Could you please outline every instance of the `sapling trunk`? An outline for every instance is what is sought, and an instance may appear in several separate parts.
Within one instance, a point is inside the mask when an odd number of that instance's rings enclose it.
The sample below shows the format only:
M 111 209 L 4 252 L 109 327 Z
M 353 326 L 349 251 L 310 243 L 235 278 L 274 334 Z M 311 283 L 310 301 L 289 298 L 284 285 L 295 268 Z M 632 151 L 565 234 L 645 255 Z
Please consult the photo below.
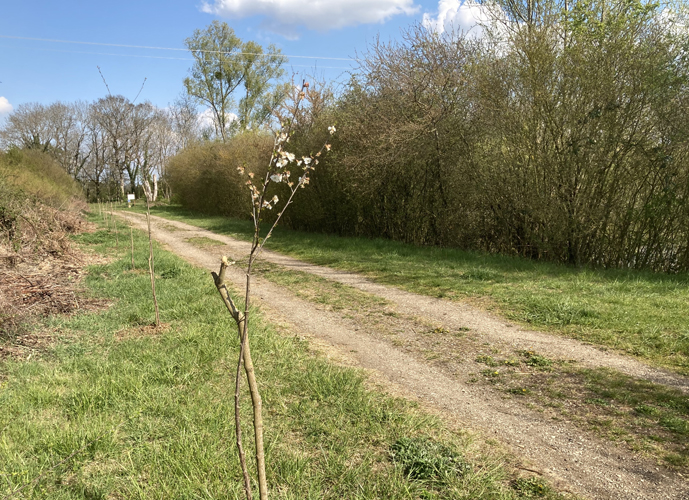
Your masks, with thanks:
M 243 364 L 246 343 L 246 339 L 244 333 L 244 320 L 233 301 L 225 284 L 225 276 L 228 265 L 230 264 L 227 259 L 223 256 L 220 269 L 218 274 L 212 273 L 216 287 L 222 299 L 237 325 L 240 349 L 235 376 L 235 389 L 234 400 L 236 444 L 243 476 L 245 493 L 247 500 L 251 500 L 252 496 L 250 476 L 246 462 L 246 456 L 242 442 L 240 403 L 241 371 Z
M 146 195 L 147 213 L 148 236 L 149 242 L 149 256 L 148 260 L 149 266 L 149 271 L 151 283 L 153 299 L 155 311 L 155 324 L 157 328 L 160 324 L 160 321 L 158 304 L 157 299 L 155 285 L 155 278 L 154 261 L 152 245 L 151 225 L 150 216 L 150 203 Z
M 131 251 L 131 269 L 133 270 L 135 269 L 134 258 L 134 248 L 133 233 L 133 229 L 130 222 L 130 231 Z
M 254 435 L 256 454 L 256 462 L 260 500 L 267 500 L 268 492 L 263 435 L 262 401 L 257 382 L 250 348 L 249 321 L 251 298 L 251 280 L 253 265 L 276 226 L 299 188 L 304 188 L 309 182 L 309 174 L 318 163 L 318 159 L 325 150 L 330 151 L 330 145 L 325 143 L 318 153 L 297 160 L 295 155 L 284 150 L 284 145 L 289 139 L 292 124 L 299 108 L 299 104 L 305 97 L 309 84 L 304 82 L 293 109 L 292 117 L 276 137 L 268 169 L 260 189 L 253 183 L 254 173 L 248 173 L 249 180 L 245 183 L 249 186 L 252 200 L 252 216 L 254 224 L 254 234 L 245 275 L 246 279 L 244 310 L 242 314 L 236 307 L 225 284 L 225 275 L 229 263 L 226 257 L 222 258 L 219 274 L 212 273 L 218 292 L 237 325 L 240 343 L 239 355 L 235 377 L 235 423 L 237 447 L 244 480 L 244 489 L 247 500 L 251 500 L 252 496 L 250 480 L 242 439 L 240 415 L 240 397 L 241 369 L 243 364 L 247 379 L 252 402 Z M 267 199 L 267 189 L 271 182 L 277 184 L 286 183 L 290 190 L 290 195 L 264 238 L 260 238 L 261 213 L 263 209 L 271 209 L 279 203 L 277 195 Z M 296 183 L 290 180 L 290 173 L 285 167 L 291 163 L 296 167 L 301 167 L 303 174 Z M 327 128 L 330 134 L 335 133 L 335 127 L 331 126 Z M 243 176 L 246 172 L 242 166 L 237 169 Z
M 253 419 L 256 454 L 256 460 L 258 472 L 259 495 L 261 500 L 267 500 L 268 496 L 268 491 L 266 474 L 264 444 L 263 439 L 262 402 L 255 375 L 255 371 L 250 349 L 250 341 L 248 331 L 250 298 L 251 288 L 251 275 L 253 255 L 252 255 L 247 266 L 245 302 L 245 307 L 243 324 L 242 345 L 244 366 L 249 386 L 253 410 Z

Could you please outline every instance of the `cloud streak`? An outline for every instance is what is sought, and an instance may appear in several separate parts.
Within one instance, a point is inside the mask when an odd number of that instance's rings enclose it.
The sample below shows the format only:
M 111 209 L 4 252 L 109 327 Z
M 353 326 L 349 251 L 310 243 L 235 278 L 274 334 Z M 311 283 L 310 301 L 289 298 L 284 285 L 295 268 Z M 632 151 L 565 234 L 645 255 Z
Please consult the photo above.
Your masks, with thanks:
M 289 38 L 299 38 L 302 28 L 321 32 L 363 24 L 381 23 L 396 15 L 413 15 L 420 9 L 414 5 L 414 0 L 215 0 L 202 3 L 201 11 L 232 19 L 240 19 L 259 15 L 262 19 L 261 27 Z

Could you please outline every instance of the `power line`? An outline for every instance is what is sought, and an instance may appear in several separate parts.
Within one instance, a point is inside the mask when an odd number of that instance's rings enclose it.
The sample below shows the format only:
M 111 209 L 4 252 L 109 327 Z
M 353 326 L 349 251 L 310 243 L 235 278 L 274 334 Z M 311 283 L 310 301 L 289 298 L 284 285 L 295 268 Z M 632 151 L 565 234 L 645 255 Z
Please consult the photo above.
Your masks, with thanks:
M 1 48 L 20 50 L 27 50 L 42 51 L 64 53 L 69 53 L 89 55 L 118 56 L 117 57 L 145 58 L 152 59 L 175 60 L 186 61 L 193 61 L 193 58 L 172 57 L 147 55 L 131 54 L 125 54 L 81 51 L 44 48 L 28 47 L 17 47 L 9 45 L 0 45 Z
M 130 58 L 142 58 L 167 60 L 194 61 L 193 58 L 172 57 L 131 54 L 122 54 L 114 53 L 94 52 L 84 51 L 66 50 L 45 48 L 27 47 L 16 47 L 5 45 L 0 45 L 0 48 L 41 51 L 64 53 L 69 53 L 89 55 L 93 55 L 110 56 Z M 348 67 L 321 66 L 317 66 L 317 69 L 335 69 L 348 70 L 352 68 Z M 291 67 L 312 68 L 315 66 L 307 65 L 297 65 L 291 64 Z
M 27 37 L 23 37 L 6 35 L 0 35 L 0 38 L 4 38 L 55 43 L 75 44 L 88 45 L 143 49 L 158 50 L 179 51 L 188 52 L 190 49 L 182 48 L 161 47 L 120 44 L 94 42 L 76 41 Z M 355 61 L 357 59 L 347 58 L 312 56 L 294 55 L 278 54 L 284 57 L 291 58 L 316 59 L 347 61 Z M 231 55 L 250 55 L 267 57 L 276 55 L 274 54 L 253 53 L 241 52 L 232 52 Z M 218 53 L 229 54 L 225 51 L 198 50 L 194 52 L 207 53 Z

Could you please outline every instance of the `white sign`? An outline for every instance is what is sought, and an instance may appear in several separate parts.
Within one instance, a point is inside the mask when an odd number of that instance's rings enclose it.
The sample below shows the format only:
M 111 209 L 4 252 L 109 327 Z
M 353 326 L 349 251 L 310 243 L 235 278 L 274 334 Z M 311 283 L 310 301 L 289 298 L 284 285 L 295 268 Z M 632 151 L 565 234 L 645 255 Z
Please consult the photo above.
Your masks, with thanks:
M 135 194 L 127 194 L 127 201 L 130 202 L 135 200 Z

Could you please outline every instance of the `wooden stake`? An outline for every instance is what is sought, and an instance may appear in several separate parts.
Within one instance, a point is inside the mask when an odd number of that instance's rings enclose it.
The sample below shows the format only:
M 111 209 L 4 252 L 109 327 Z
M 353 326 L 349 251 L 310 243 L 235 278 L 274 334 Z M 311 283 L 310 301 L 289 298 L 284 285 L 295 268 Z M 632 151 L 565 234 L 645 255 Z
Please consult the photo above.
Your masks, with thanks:
M 130 230 L 131 250 L 131 269 L 135 271 L 134 256 L 134 250 L 133 233 L 133 229 L 130 222 Z
M 160 325 L 159 311 L 155 287 L 154 264 L 152 245 L 151 225 L 150 218 L 150 206 L 149 197 L 146 195 L 147 211 L 148 234 L 149 242 L 149 270 L 151 282 L 155 311 L 155 323 L 156 327 Z

